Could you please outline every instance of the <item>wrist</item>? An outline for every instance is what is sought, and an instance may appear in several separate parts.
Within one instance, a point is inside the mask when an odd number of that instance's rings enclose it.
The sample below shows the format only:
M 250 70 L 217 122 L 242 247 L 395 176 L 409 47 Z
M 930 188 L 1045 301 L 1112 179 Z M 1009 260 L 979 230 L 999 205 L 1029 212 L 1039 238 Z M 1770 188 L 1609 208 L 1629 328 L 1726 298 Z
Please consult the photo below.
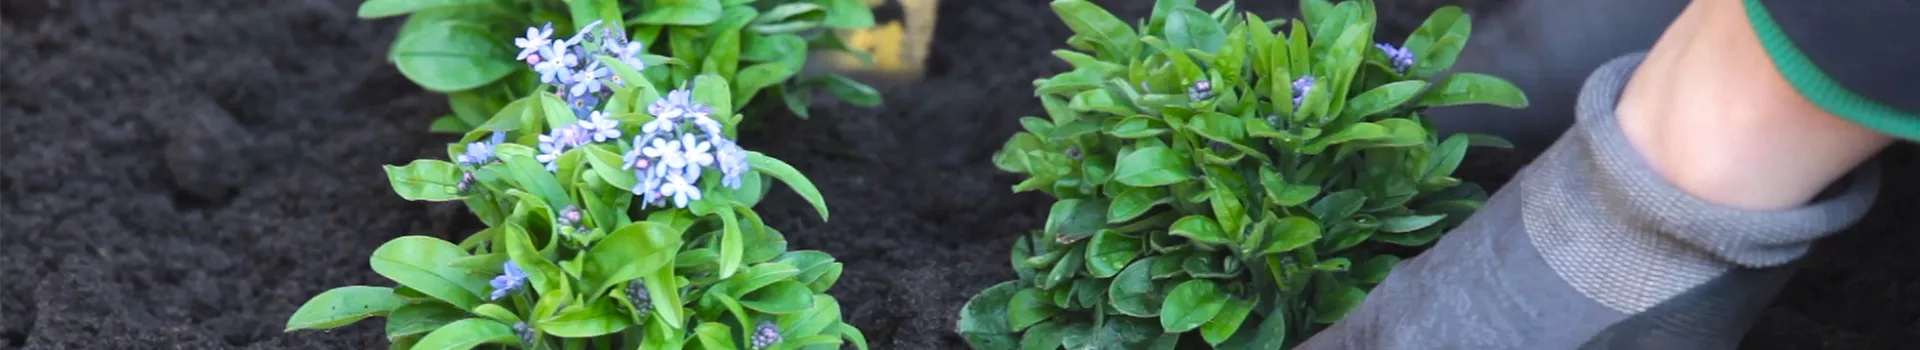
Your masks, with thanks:
M 1744 10 L 1740 1 L 1696 1 L 1686 9 L 1633 75 L 1616 109 L 1626 137 L 1658 174 L 1683 191 L 1704 201 L 1735 208 L 1754 210 L 1784 209 L 1804 205 L 1831 183 L 1892 142 L 1889 137 L 1826 113 L 1797 93 L 1777 71 L 1742 14 Z

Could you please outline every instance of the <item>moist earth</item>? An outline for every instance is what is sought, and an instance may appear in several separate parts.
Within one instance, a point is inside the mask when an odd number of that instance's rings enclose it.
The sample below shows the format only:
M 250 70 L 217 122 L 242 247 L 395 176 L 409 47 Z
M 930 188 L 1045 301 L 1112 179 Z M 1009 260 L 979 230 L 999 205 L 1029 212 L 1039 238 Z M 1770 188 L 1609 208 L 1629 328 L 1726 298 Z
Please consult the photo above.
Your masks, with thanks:
M 391 238 L 415 233 L 454 239 L 472 228 L 472 219 L 456 205 L 407 202 L 392 193 L 379 167 L 420 158 L 442 158 L 449 137 L 425 133 L 431 119 L 447 112 L 443 98 L 415 87 L 383 58 L 399 20 L 364 21 L 353 17 L 359 0 L 169 0 L 109 1 L 10 0 L 0 4 L 0 156 L 0 349 L 216 349 L 243 348 L 354 349 L 383 348 L 382 321 L 368 321 L 330 331 L 281 332 L 285 320 L 305 299 L 337 285 L 386 283 L 366 266 L 368 253 Z M 869 109 L 820 99 L 807 121 L 779 113 L 756 115 L 743 143 L 785 160 L 809 175 L 829 200 L 833 220 L 822 223 L 799 198 L 780 190 L 758 210 L 799 249 L 825 250 L 845 263 L 845 273 L 831 293 L 842 301 L 844 316 L 881 349 L 964 349 L 952 331 L 958 310 L 971 294 L 1012 277 L 1007 254 L 1013 238 L 1040 226 L 1049 197 L 1009 191 L 1021 177 L 996 170 L 987 159 L 1018 128 L 1017 117 L 1044 115 L 1031 93 L 1031 80 L 1066 68 L 1049 54 L 1070 34 L 1041 0 L 943 0 L 926 78 L 915 84 L 883 86 L 884 106 Z M 1857 227 L 1821 245 L 1748 336 L 1744 347 L 1757 349 L 1895 348 L 1920 342 L 1920 236 L 1914 233 L 1917 184 L 1890 180 L 1875 212 Z M 1489 151 L 1473 156 L 1461 176 L 1495 189 L 1529 157 L 1521 152 Z M 1405 35 L 1439 0 L 1384 0 L 1382 34 Z M 1920 155 L 1901 145 L 1884 156 L 1889 179 L 1907 179 Z M 1144 17 L 1152 0 L 1100 1 L 1123 19 Z M 1292 12 L 1292 0 L 1254 5 L 1268 19 Z M 1499 0 L 1464 3 L 1471 13 L 1499 11 Z

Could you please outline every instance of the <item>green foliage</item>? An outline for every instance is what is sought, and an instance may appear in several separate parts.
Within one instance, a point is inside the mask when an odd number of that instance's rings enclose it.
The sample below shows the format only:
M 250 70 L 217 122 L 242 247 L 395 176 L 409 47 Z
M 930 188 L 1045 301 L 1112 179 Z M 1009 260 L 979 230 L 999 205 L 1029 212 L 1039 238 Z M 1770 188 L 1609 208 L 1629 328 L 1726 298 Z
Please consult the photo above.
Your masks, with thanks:
M 854 104 L 871 106 L 881 103 L 874 89 L 835 73 L 803 77 L 801 71 L 811 53 L 834 51 L 847 52 L 863 58 L 865 54 L 849 49 L 834 30 L 874 27 L 873 12 L 860 0 L 365 0 L 358 10 L 358 17 L 370 19 L 405 16 L 405 23 L 392 44 L 389 60 L 408 78 L 425 89 L 448 94 L 452 113 L 434 120 L 431 131 L 458 134 L 478 129 L 511 101 L 541 87 L 529 64 L 515 60 L 513 39 L 524 34 L 526 28 L 552 24 L 556 37 L 566 37 L 596 21 L 629 35 L 629 39 L 643 43 L 647 65 L 666 65 L 667 69 L 645 70 L 645 77 L 658 87 L 672 81 L 687 81 L 700 74 L 712 74 L 734 83 L 729 109 L 783 107 L 804 118 L 808 114 L 802 101 L 820 87 Z
M 1429 81 L 1448 70 L 1469 34 L 1470 20 L 1456 8 L 1440 9 L 1402 46 L 1377 46 L 1372 40 L 1376 17 L 1370 1 L 1302 1 L 1306 21 L 1271 21 L 1236 11 L 1232 3 L 1210 12 L 1195 7 L 1192 0 L 1161 0 L 1137 29 L 1086 0 L 1056 0 L 1052 8 L 1076 33 L 1067 43 L 1075 49 L 1054 52 L 1074 69 L 1034 82 L 1047 116 L 1022 118 L 1023 127 L 992 160 L 1000 169 L 1029 175 L 1014 191 L 1043 191 L 1057 198 L 1044 228 L 1016 242 L 1011 262 L 1019 278 L 985 289 L 963 308 L 957 330 L 976 349 L 1170 348 L 1191 334 L 1216 348 L 1273 349 L 1295 345 L 1356 307 L 1411 247 L 1423 247 L 1463 221 L 1487 194 L 1450 176 L 1470 145 L 1502 145 L 1498 139 L 1475 135 L 1436 136 L 1432 123 L 1420 114 L 1424 108 L 1478 103 L 1521 108 L 1527 100 L 1513 85 L 1492 76 L 1458 72 L 1434 84 Z
M 865 336 L 841 319 L 839 303 L 825 292 L 838 281 L 843 267 L 822 251 L 790 251 L 782 233 L 765 224 L 752 207 L 778 182 L 791 188 L 827 218 L 826 202 L 807 177 L 778 159 L 738 148 L 729 138 L 744 117 L 732 103 L 746 100 L 721 72 L 705 72 L 656 82 L 626 78 L 598 93 L 609 97 L 583 117 L 551 90 L 534 90 L 508 103 L 447 149 L 454 162 L 423 159 L 384 168 L 396 193 L 411 201 L 462 201 L 487 227 L 455 243 L 429 236 L 400 236 L 373 251 L 368 265 L 393 286 L 347 286 L 319 293 L 288 318 L 286 331 L 334 329 L 371 317 L 383 317 L 394 348 L 459 349 L 496 345 L 532 349 L 631 348 L 660 349 L 837 349 L 847 342 L 864 350 Z M 695 164 L 692 150 L 680 154 L 685 166 L 674 168 L 665 157 L 637 150 L 645 141 L 696 140 L 713 146 L 712 167 Z M 382 14 L 443 9 L 475 1 L 371 1 L 362 13 Z M 563 129 L 594 133 L 593 120 L 608 122 L 622 137 L 583 136 L 576 145 L 562 146 Z M 676 69 L 663 64 L 637 69 L 620 61 L 598 56 L 621 75 L 635 78 Z M 704 11 L 696 2 L 659 1 L 663 4 L 688 4 L 681 15 L 654 19 L 683 21 Z M 673 196 L 662 181 L 682 181 L 700 196 Z M 771 344 L 759 337 L 768 326 L 779 336 Z M 682 109 L 659 115 L 648 105 Z M 675 95 L 687 105 L 671 107 Z M 683 86 L 663 92 L 655 86 Z

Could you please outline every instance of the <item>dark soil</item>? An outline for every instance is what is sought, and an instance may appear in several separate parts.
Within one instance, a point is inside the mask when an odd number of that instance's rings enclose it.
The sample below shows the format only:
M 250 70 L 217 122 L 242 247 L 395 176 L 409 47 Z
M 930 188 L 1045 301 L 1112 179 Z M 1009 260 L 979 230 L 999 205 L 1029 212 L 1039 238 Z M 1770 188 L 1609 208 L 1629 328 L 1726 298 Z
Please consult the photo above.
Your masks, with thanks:
M 441 158 L 447 138 L 424 133 L 431 118 L 445 113 L 443 98 L 416 88 L 383 59 L 398 20 L 364 21 L 352 16 L 360 0 L 164 0 L 116 1 L 10 0 L 0 4 L 0 156 L 0 205 L 0 348 L 65 349 L 384 348 L 380 322 L 370 321 L 328 332 L 281 333 L 284 320 L 306 299 L 330 287 L 386 283 L 365 265 L 368 253 L 391 238 L 414 233 L 452 237 L 465 215 L 457 206 L 405 202 L 391 192 L 378 167 L 426 157 Z M 776 194 L 759 211 L 800 249 L 827 250 L 847 265 L 836 289 L 846 316 L 880 349 L 964 349 L 951 331 L 957 310 L 972 293 L 1012 277 L 1006 258 L 1012 238 L 1039 226 L 1049 199 L 1039 194 L 1010 194 L 1018 176 L 999 172 L 986 160 L 1017 127 L 1017 117 L 1043 114 L 1031 92 L 1030 80 L 1065 68 L 1048 54 L 1069 35 L 1042 1 L 944 0 L 929 75 L 918 84 L 885 88 L 886 106 L 870 110 L 823 102 L 806 121 L 783 115 L 756 116 L 763 127 L 745 137 L 748 146 L 784 159 L 810 176 L 830 200 L 833 221 L 821 223 L 795 195 Z M 1915 225 L 1915 183 L 1892 181 L 1872 218 L 1823 246 L 1748 338 L 1750 348 L 1894 348 L 1920 342 L 1920 238 L 1905 228 Z M 1482 153 L 1464 171 L 1467 177 L 1495 188 L 1526 159 L 1514 153 Z M 1890 152 L 1889 179 L 1915 173 L 1916 155 L 1909 146 Z M 1145 16 L 1152 1 L 1108 2 L 1123 19 Z M 1390 19 L 1386 33 L 1404 33 L 1420 16 Z M 1277 0 L 1256 9 L 1271 19 L 1293 5 Z

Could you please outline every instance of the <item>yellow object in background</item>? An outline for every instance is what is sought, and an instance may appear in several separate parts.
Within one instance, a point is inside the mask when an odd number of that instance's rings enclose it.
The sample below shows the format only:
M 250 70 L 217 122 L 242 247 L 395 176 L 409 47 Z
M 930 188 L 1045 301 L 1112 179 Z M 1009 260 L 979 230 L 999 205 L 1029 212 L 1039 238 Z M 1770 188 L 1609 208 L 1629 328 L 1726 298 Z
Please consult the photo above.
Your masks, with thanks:
M 809 61 L 824 64 L 826 69 L 858 78 L 871 84 L 903 83 L 917 81 L 924 73 L 924 64 L 929 53 L 937 16 L 938 0 L 867 0 L 868 8 L 878 8 L 891 1 L 903 9 L 901 18 L 882 20 L 873 27 L 855 30 L 843 30 L 837 33 L 850 48 L 870 54 L 873 64 L 869 65 L 853 55 L 842 53 L 824 53 Z

